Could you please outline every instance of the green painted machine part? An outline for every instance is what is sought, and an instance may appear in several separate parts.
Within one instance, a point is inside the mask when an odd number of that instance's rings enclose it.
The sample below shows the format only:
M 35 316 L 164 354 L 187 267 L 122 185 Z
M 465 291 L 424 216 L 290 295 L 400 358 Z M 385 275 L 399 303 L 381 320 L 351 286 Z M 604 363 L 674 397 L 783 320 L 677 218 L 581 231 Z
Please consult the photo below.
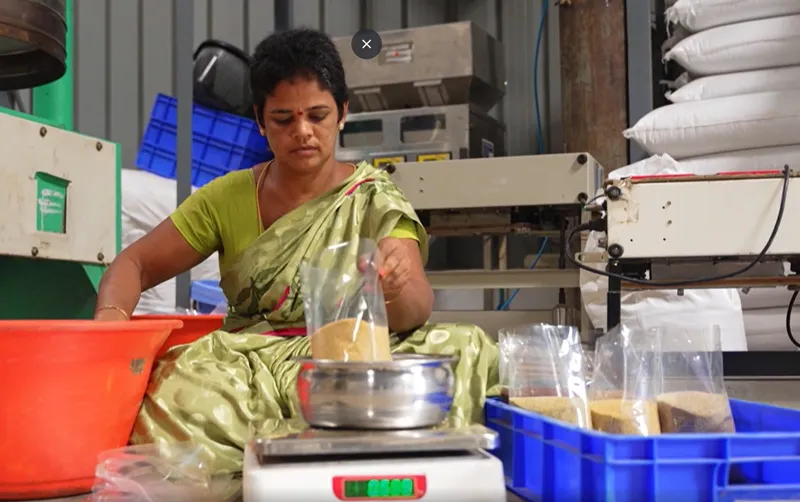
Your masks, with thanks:
M 82 263 L 58 260 L 27 258 L 15 256 L 0 256 L 0 319 L 90 319 L 93 315 L 100 279 L 106 267 L 97 263 Z M 33 114 L 29 115 L 15 111 L 0 109 L 4 112 L 51 127 L 57 127 L 71 131 L 74 127 L 74 0 L 66 0 L 67 39 L 67 72 L 61 79 L 34 89 L 32 98 Z M 121 247 L 121 150 L 117 144 L 116 183 L 116 233 L 117 253 Z M 44 173 L 40 178 L 37 174 L 37 183 L 48 188 L 51 193 L 57 193 L 64 181 Z M 51 214 L 40 230 L 53 231 L 63 222 Z

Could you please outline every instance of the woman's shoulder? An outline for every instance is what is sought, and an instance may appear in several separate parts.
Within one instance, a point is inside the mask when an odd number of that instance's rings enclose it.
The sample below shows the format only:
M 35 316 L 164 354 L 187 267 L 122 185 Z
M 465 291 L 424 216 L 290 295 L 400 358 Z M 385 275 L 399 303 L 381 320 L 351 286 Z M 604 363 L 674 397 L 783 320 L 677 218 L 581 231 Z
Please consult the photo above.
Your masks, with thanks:
M 221 198 L 223 202 L 231 202 L 230 196 L 237 195 L 241 196 L 243 190 L 247 190 L 254 187 L 253 168 L 233 171 L 214 179 L 199 189 L 196 193 L 201 193 L 204 198 L 214 201 Z

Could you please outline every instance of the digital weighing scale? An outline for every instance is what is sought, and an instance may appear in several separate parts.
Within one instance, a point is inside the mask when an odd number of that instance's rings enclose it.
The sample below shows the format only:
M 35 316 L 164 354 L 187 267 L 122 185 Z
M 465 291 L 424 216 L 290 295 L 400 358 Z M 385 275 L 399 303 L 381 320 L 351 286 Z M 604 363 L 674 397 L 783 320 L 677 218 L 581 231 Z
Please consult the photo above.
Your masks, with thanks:
M 388 500 L 401 501 L 450 502 L 454 500 L 481 502 L 506 502 L 506 494 L 502 462 L 484 450 L 496 448 L 498 434 L 480 425 L 456 429 L 434 429 L 391 431 L 360 431 L 307 429 L 299 431 L 271 431 L 268 438 L 260 434 L 245 447 L 243 482 L 243 502 L 306 502 Z

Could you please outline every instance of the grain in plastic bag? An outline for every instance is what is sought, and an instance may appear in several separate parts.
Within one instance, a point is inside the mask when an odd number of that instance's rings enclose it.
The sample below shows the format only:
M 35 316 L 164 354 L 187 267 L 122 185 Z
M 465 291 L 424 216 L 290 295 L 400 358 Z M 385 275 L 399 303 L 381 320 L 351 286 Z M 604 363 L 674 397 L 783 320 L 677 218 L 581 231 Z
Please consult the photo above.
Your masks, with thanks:
M 716 324 L 707 328 L 676 326 L 659 328 L 662 347 L 663 380 L 661 392 L 657 399 L 661 429 L 662 433 L 734 433 L 735 429 L 729 401 L 724 383 L 720 328 Z
M 586 365 L 579 332 L 576 327 L 539 324 L 523 326 L 501 331 L 501 351 L 506 359 L 504 372 L 508 383 L 508 397 L 511 404 L 538 414 L 584 428 L 591 428 L 591 421 L 584 369 Z
M 375 243 L 367 239 L 358 239 L 327 247 L 302 265 L 301 274 L 307 332 L 310 338 L 312 359 L 320 360 L 353 361 L 391 361 L 389 332 L 384 298 L 379 279 L 380 257 Z
M 594 369 L 589 391 L 592 426 L 596 430 L 608 433 L 645 436 L 660 434 L 660 427 L 656 397 L 660 394 L 662 381 L 660 339 L 658 330 L 633 330 L 622 326 L 612 330 L 597 340 L 594 359 Z

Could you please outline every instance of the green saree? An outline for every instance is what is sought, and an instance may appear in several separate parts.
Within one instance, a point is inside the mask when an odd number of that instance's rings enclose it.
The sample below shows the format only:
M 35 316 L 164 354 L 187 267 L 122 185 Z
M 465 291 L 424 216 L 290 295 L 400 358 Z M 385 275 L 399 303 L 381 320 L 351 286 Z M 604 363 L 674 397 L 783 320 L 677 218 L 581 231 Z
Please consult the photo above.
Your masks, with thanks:
M 330 245 L 365 238 L 377 241 L 389 235 L 403 215 L 416 222 L 425 260 L 428 246 L 427 236 L 412 207 L 384 172 L 364 163 L 341 186 L 285 215 L 268 229 L 246 250 L 237 257 L 233 266 L 222 278 L 221 287 L 230 304 L 223 330 L 213 332 L 191 344 L 174 347 L 156 365 L 131 437 L 132 444 L 190 442 L 202 446 L 213 460 L 212 471 L 219 473 L 239 472 L 242 465 L 242 452 L 251 423 L 267 419 L 295 418 L 299 415 L 295 382 L 300 367 L 291 358 L 309 355 L 309 341 L 305 334 L 303 299 L 299 282 L 301 263 Z M 431 324 L 402 337 L 393 334 L 393 351 L 400 353 L 426 353 L 458 356 L 454 402 L 450 418 L 454 422 L 482 422 L 485 397 L 498 391 L 497 346 L 477 326 L 456 324 Z

